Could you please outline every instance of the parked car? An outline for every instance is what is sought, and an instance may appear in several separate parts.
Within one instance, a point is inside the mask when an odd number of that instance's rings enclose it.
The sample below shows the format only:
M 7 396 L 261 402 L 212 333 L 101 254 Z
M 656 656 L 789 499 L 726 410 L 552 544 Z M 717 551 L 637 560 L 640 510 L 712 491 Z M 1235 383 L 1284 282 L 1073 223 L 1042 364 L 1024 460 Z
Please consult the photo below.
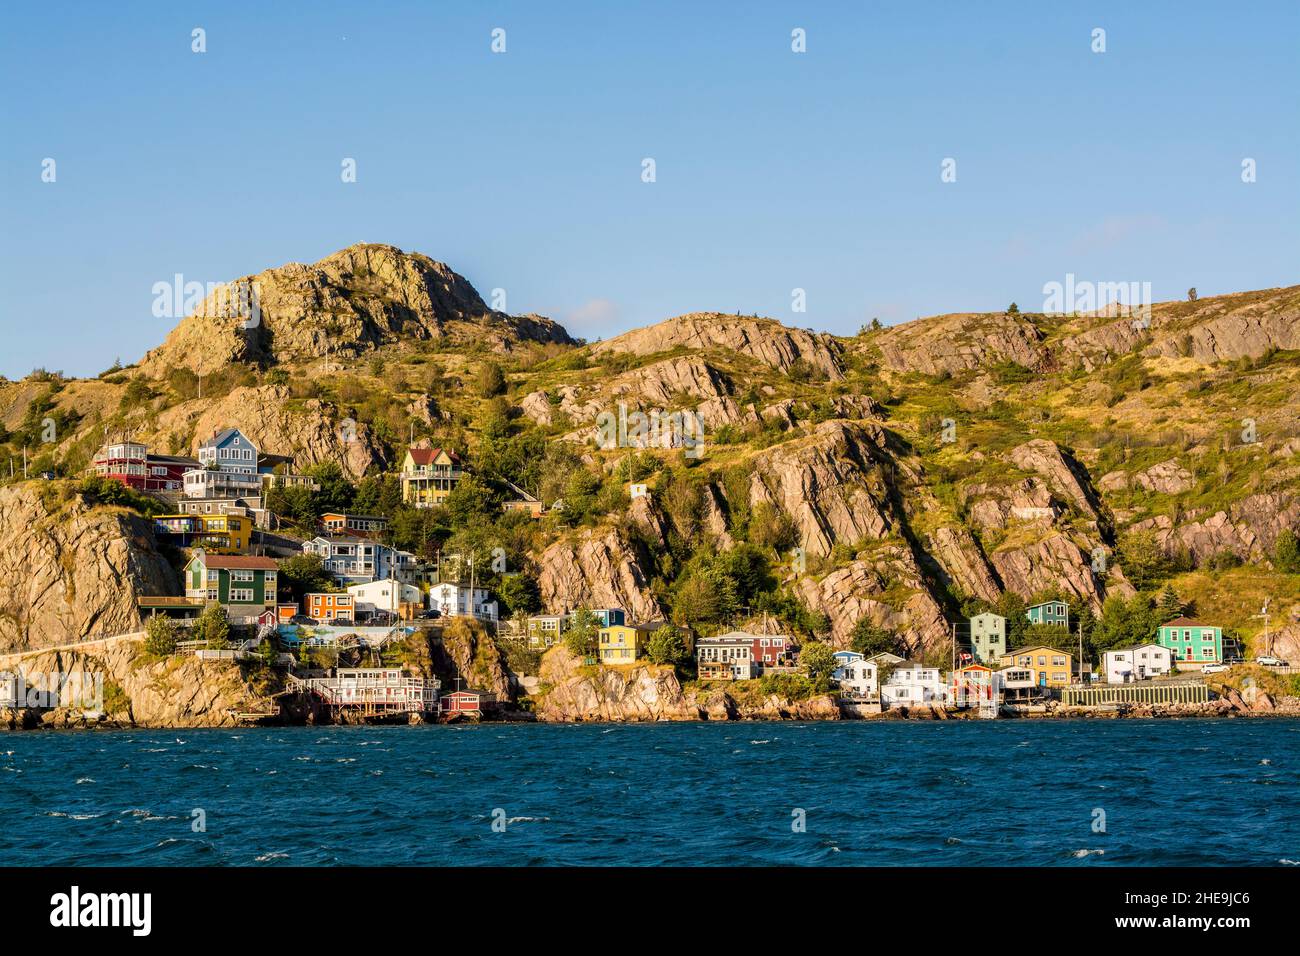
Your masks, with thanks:
M 333 619 L 332 623 L 336 626 L 355 626 L 353 621 L 351 618 L 344 616 L 338 616 Z
M 319 623 L 316 620 L 310 616 L 299 614 L 300 615 L 295 615 L 290 619 L 290 623 L 304 625 L 315 625 Z
M 1273 667 L 1289 666 L 1287 661 L 1270 656 L 1261 656 L 1256 658 L 1256 663 L 1263 666 L 1275 666 Z
M 1218 664 L 1211 664 L 1202 668 L 1202 674 L 1210 674 L 1224 672 L 1229 670 L 1229 665 L 1225 663 Z

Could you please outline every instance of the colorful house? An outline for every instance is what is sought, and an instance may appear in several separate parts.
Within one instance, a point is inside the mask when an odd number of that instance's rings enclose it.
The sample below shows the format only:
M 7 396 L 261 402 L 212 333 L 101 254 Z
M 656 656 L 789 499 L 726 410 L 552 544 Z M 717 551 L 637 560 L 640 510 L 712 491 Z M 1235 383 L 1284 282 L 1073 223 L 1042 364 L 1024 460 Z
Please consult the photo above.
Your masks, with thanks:
M 242 515 L 227 513 L 211 514 L 174 514 L 155 516 L 155 533 L 181 547 L 202 547 L 210 549 L 241 552 L 247 551 L 250 545 L 253 525 L 252 518 Z
M 644 654 L 645 646 L 652 634 L 663 622 L 631 625 L 615 624 L 600 628 L 598 638 L 598 659 L 601 664 L 630 664 Z
M 183 489 L 185 472 L 199 466 L 197 459 L 176 456 L 150 454 L 145 444 L 131 441 L 110 442 L 100 448 L 93 460 L 93 470 L 98 476 L 115 480 L 141 491 L 179 492 Z
M 570 618 L 565 615 L 532 615 L 527 620 L 527 635 L 530 646 L 537 647 L 548 647 L 557 643 L 570 626 Z
M 1193 620 L 1186 617 L 1180 617 L 1159 627 L 1157 631 L 1157 643 L 1161 646 L 1170 649 L 1175 666 L 1198 668 L 1206 664 L 1217 663 L 1223 660 L 1223 635 L 1220 627 Z
M 184 495 L 190 498 L 220 498 L 260 496 L 262 483 L 258 470 L 259 451 L 257 447 L 236 428 L 227 428 L 201 444 L 198 453 L 199 466 L 184 473 Z
M 320 522 L 327 535 L 377 535 L 387 529 L 388 519 L 384 517 L 337 512 L 329 512 L 321 515 Z
M 416 507 L 432 507 L 443 504 L 464 475 L 461 461 L 455 453 L 443 448 L 412 448 L 407 449 L 400 475 L 403 501 Z
M 1064 601 L 1053 600 L 1033 605 L 1026 609 L 1026 615 L 1029 621 L 1034 624 L 1057 625 L 1069 628 L 1069 606 Z
M 303 613 L 320 623 L 329 623 L 338 618 L 354 620 L 355 608 L 355 597 L 350 593 L 322 592 L 312 592 L 304 595 L 302 601 Z
M 1015 649 L 1004 654 L 1000 659 L 1002 668 L 1013 667 L 1032 670 L 1034 683 L 1041 688 L 1057 688 L 1067 686 L 1071 683 L 1074 669 L 1074 659 L 1072 654 L 1066 651 L 1046 646 L 1041 645 Z
M 585 610 L 594 618 L 597 627 L 602 628 L 626 624 L 626 618 L 624 610 L 619 608 L 594 608 Z M 576 626 L 579 611 L 574 611 L 566 615 L 566 628 Z
M 951 675 L 951 701 L 958 706 L 974 706 L 995 701 L 999 697 L 1001 680 L 1000 673 L 983 664 L 973 664 L 955 670 Z
M 701 680 L 731 680 L 750 679 L 758 675 L 758 664 L 754 657 L 753 635 L 740 632 L 733 632 L 727 635 L 698 639 L 695 646 L 698 675 Z
M 482 691 L 458 689 L 449 693 L 442 695 L 439 701 L 440 709 L 444 718 L 480 716 L 485 709 L 496 700 L 493 695 Z
M 274 610 L 278 603 L 277 596 L 278 566 L 274 560 L 264 557 L 211 554 L 201 549 L 195 552 L 185 568 L 184 577 L 187 598 L 197 601 L 221 603 L 234 623 L 245 623 L 260 616 L 268 609 Z
M 989 611 L 973 616 L 969 620 L 971 648 L 974 660 L 981 664 L 996 663 L 1006 651 L 1007 627 L 1007 618 Z

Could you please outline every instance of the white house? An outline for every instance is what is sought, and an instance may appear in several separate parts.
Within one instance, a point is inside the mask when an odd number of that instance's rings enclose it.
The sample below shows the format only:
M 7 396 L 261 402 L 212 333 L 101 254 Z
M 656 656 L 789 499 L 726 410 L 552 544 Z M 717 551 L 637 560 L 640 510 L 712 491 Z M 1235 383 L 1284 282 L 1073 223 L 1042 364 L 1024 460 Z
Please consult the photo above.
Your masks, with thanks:
M 472 616 L 484 620 L 496 621 L 498 617 L 497 602 L 488 600 L 489 592 L 482 588 L 471 588 L 466 585 L 444 582 L 432 586 L 429 593 L 429 605 L 430 609 L 439 611 L 443 617 Z
M 629 485 L 629 490 L 630 498 L 634 500 L 638 498 L 646 497 L 650 497 L 649 487 L 647 483 L 634 482 Z
M 346 590 L 354 596 L 357 611 L 372 613 L 376 611 L 385 611 L 400 615 L 406 607 L 421 605 L 423 597 L 419 588 L 393 579 L 382 579 L 366 583 L 351 585 Z
M 1035 671 L 1031 668 L 1020 665 L 1011 665 L 997 671 L 999 688 L 1005 702 L 1021 702 L 1031 700 L 1040 696 L 1041 692 L 1037 683 Z
M 834 653 L 837 665 L 831 676 L 839 684 L 842 698 L 849 700 L 875 700 L 878 695 L 878 672 L 876 663 L 869 661 L 860 653 L 842 650 Z
M 943 682 L 939 669 L 908 661 L 896 666 L 886 683 L 880 687 L 880 697 L 882 705 L 887 707 L 902 706 L 912 706 L 947 703 L 950 695 L 950 688 Z
M 239 429 L 227 428 L 200 445 L 198 456 L 200 467 L 184 472 L 184 495 L 189 498 L 214 498 L 256 496 L 260 495 L 262 483 L 258 471 L 259 450 Z
M 1107 683 L 1127 683 L 1138 680 L 1143 680 L 1170 673 L 1172 669 L 1171 650 L 1154 642 L 1150 642 L 1128 648 L 1115 649 L 1104 652 L 1104 672 Z

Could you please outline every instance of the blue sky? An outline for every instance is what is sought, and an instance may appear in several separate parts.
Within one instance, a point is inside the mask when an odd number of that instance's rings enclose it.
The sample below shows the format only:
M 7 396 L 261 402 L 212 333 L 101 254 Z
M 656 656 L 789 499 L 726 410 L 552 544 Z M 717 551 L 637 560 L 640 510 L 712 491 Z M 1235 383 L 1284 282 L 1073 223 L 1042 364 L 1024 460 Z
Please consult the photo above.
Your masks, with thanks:
M 175 276 L 212 283 L 291 261 L 313 261 L 355 241 L 386 242 L 448 262 L 482 292 L 504 287 L 509 311 L 545 313 L 592 340 L 692 310 L 759 312 L 801 326 L 851 333 L 875 315 L 889 324 L 940 312 L 1041 306 L 1047 281 L 1150 281 L 1156 300 L 1300 283 L 1300 3 L 1112 3 L 735 3 L 700 9 L 700 3 L 48 3 L 9 6 L 0 40 L 0 373 L 15 378 L 38 366 L 84 375 L 139 357 L 175 324 L 152 316 L 153 284 Z M 807 53 L 790 52 L 793 28 L 806 29 Z M 207 53 L 191 53 L 192 28 L 206 30 Z M 791 289 L 806 289 L 807 312 L 791 312 Z M 491 53 L 491 30 L 506 29 L 506 53 Z M 340 181 L 343 158 L 357 160 L 357 182 Z M 956 159 L 957 182 L 941 183 L 941 162 Z M 1093 28 L 1106 29 L 1106 53 L 1091 52 Z M 657 182 L 641 182 L 643 158 L 656 160 Z M 1241 182 L 1241 161 L 1256 160 L 1257 182 Z M 56 160 L 56 182 L 40 181 L 44 158 Z

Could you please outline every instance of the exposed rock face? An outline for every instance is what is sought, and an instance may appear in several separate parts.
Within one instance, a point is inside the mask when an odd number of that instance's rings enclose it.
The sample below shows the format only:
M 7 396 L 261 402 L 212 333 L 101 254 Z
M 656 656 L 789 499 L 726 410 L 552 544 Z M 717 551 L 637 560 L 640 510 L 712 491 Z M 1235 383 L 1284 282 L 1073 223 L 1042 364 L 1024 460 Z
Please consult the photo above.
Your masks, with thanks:
M 187 367 L 202 375 L 235 361 L 269 364 L 287 360 L 307 360 L 332 355 L 357 355 L 383 344 L 409 339 L 461 338 L 506 347 L 513 341 L 571 342 L 560 325 L 537 316 L 515 318 L 490 310 L 469 282 L 443 264 L 419 253 L 407 253 L 388 245 L 358 243 L 310 265 L 292 263 L 235 281 L 256 287 L 260 322 L 225 291 L 215 293 L 174 329 L 162 346 L 150 352 L 140 364 L 145 373 L 158 378 L 174 367 Z
M 771 503 L 791 517 L 799 532 L 801 546 L 810 554 L 827 555 L 837 541 L 852 543 L 885 537 L 894 525 L 889 502 L 887 481 L 883 468 L 892 462 L 884 447 L 884 432 L 878 425 L 831 420 L 817 426 L 810 437 L 778 446 L 754 456 L 750 490 L 750 504 Z
M 643 556 L 614 529 L 582 531 L 577 537 L 555 542 L 544 551 L 538 561 L 538 584 L 542 604 L 552 613 L 570 611 L 582 607 L 623 607 L 633 621 L 648 621 L 663 617 L 663 611 L 649 589 L 649 580 Z
M 64 485 L 30 483 L 0 488 L 0 651 L 32 649 L 73 642 L 92 636 L 125 633 L 139 629 L 140 619 L 136 603 L 139 596 L 177 593 L 176 574 L 165 558 L 156 550 L 150 521 L 124 509 L 93 506 Z
M 207 662 L 190 656 L 151 660 L 141 657 L 141 643 L 121 642 L 90 653 L 61 651 L 33 654 L 5 667 L 20 671 L 31 684 L 48 675 L 71 675 L 72 686 L 91 686 L 98 674 L 104 681 L 106 704 L 114 684 L 125 694 L 126 709 L 105 714 L 112 720 L 144 727 L 221 727 L 238 725 L 233 713 L 275 708 L 273 704 L 244 680 L 238 665 L 232 662 Z M 45 716 L 58 722 L 62 713 L 56 712 Z
M 568 416 L 573 423 L 591 427 L 578 435 L 586 437 L 595 436 L 597 417 L 606 412 L 617 415 L 620 403 L 630 411 L 694 412 L 705 427 L 714 428 L 733 423 L 758 420 L 753 409 L 742 410 L 731 394 L 731 384 L 723 373 L 699 357 L 689 356 L 669 359 L 619 375 L 606 385 L 595 385 L 581 388 L 567 387 L 557 390 L 558 410 Z M 537 423 L 550 425 L 554 420 L 555 409 L 545 391 L 528 394 L 521 402 L 522 410 Z
M 635 330 L 597 344 L 592 350 L 596 354 L 625 352 L 642 355 L 664 352 L 680 347 L 695 349 L 722 348 L 745 354 L 782 371 L 788 371 L 801 359 L 831 379 L 843 378 L 841 348 L 832 336 L 788 328 L 773 320 L 708 313 L 693 313 L 670 319 L 655 325 Z
M 1166 494 L 1178 494 L 1189 490 L 1195 486 L 1195 480 L 1192 474 L 1175 459 L 1171 459 L 1152 466 L 1134 475 L 1133 480 L 1136 485 L 1146 490 Z
M 1131 316 L 1094 327 L 1066 337 L 1060 344 L 1058 354 L 1063 364 L 1073 367 L 1081 366 L 1088 372 L 1106 364 L 1117 357 L 1132 352 L 1148 339 L 1149 333 L 1134 322 Z
M 1034 439 L 1014 448 L 1010 454 L 1012 462 L 1021 469 L 1036 474 L 1045 480 L 1049 488 L 1077 507 L 1081 512 L 1096 522 L 1101 520 L 1100 503 L 1086 477 L 1086 471 L 1077 462 L 1067 457 L 1055 443 L 1044 439 Z
M 1284 528 L 1300 528 L 1300 498 L 1278 493 L 1251 495 L 1212 515 L 1195 512 L 1188 513 L 1177 526 L 1169 515 L 1161 515 L 1135 523 L 1132 528 L 1139 531 L 1152 531 L 1157 542 L 1167 554 L 1177 554 L 1185 550 L 1198 564 L 1221 553 L 1232 552 L 1244 561 L 1269 561 L 1274 550 L 1277 536 Z
M 1044 362 L 1045 354 L 1041 345 L 1042 334 L 1028 318 L 1016 315 L 982 314 L 953 314 L 924 319 L 891 327 L 874 336 L 873 341 L 879 346 L 885 366 L 899 372 L 914 371 L 934 375 L 987 367 L 1002 362 L 1012 362 L 1030 368 L 1036 368 Z
M 648 664 L 620 667 L 580 668 L 580 661 L 564 645 L 557 645 L 544 655 L 539 676 L 545 691 L 538 702 L 537 713 L 543 721 L 632 721 L 691 720 L 700 718 L 700 709 L 686 698 L 672 668 Z
M 457 616 L 441 629 L 441 644 L 434 647 L 433 668 L 442 681 L 444 689 L 454 688 L 454 677 L 461 677 L 470 688 L 492 692 L 500 702 L 514 700 L 514 687 L 510 679 L 503 653 L 480 622 Z M 442 654 L 435 653 L 440 647 Z
M 192 425 L 193 437 L 190 454 L 196 454 L 201 443 L 228 426 L 238 428 L 263 451 L 294 456 L 296 470 L 327 462 L 337 462 L 350 479 L 359 479 L 369 467 L 385 464 L 383 448 L 366 424 L 349 419 L 334 406 L 316 399 L 290 401 L 289 390 L 283 386 L 266 385 L 237 388 L 221 399 L 211 402 L 189 402 L 173 409 L 158 419 L 159 433 L 183 432 Z
M 544 689 L 536 701 L 539 719 L 549 722 L 579 722 L 594 721 L 627 722 L 696 720 L 775 719 L 819 720 L 840 718 L 839 706 L 828 694 L 794 702 L 773 694 L 738 701 L 723 688 L 684 691 L 672 668 L 643 662 L 624 667 L 581 667 L 578 659 L 562 644 L 546 652 L 539 675 Z
M 846 646 L 854 626 L 861 618 L 869 618 L 874 625 L 896 633 L 910 652 L 920 653 L 938 647 L 948 638 L 948 628 L 941 609 L 929 591 L 910 551 L 900 547 L 886 547 L 870 560 L 858 560 L 819 579 L 801 577 L 796 583 L 796 591 L 808 607 L 826 614 L 832 623 L 832 641 L 838 646 Z M 886 592 L 897 595 L 900 591 L 908 595 L 900 606 L 885 601 Z
M 1279 311 L 1265 311 L 1258 305 L 1245 306 L 1230 314 L 1204 321 L 1184 329 L 1176 329 L 1158 339 L 1144 350 L 1144 354 L 1167 358 L 1190 357 L 1204 363 L 1258 357 L 1270 349 L 1300 349 L 1300 308 L 1293 302 Z
M 940 527 L 928 536 L 928 552 L 936 561 L 959 593 L 993 602 L 997 600 L 1001 591 L 998 583 L 974 538 L 968 530 L 962 527 Z
M 1038 592 L 1051 588 L 1059 588 L 1063 594 L 1079 598 L 1098 611 L 1108 592 L 1105 583 L 1093 572 L 1091 554 L 1065 534 L 1055 534 L 1033 544 L 995 552 L 989 557 L 1005 588 L 1027 599 Z M 1134 591 L 1118 572 L 1117 568 L 1112 567 L 1109 592 L 1127 596 Z
M 1004 531 L 1012 521 L 1040 523 L 1051 526 L 1062 509 L 1054 500 L 1047 486 L 1036 476 L 1009 484 L 974 484 L 962 489 L 961 494 L 967 506 L 971 523 L 985 531 Z

